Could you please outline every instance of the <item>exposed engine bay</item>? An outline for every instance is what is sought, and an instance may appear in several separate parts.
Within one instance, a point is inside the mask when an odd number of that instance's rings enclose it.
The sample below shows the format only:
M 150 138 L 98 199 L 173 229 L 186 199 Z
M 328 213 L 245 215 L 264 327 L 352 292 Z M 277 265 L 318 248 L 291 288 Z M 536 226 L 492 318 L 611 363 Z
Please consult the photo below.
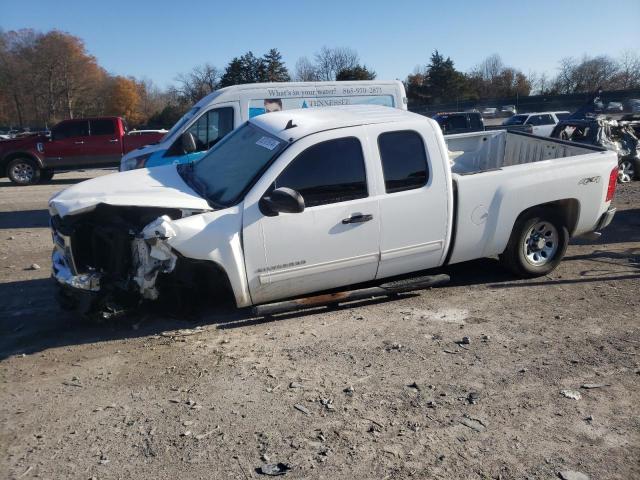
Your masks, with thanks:
M 122 207 L 99 204 L 91 211 L 61 218 L 57 215 L 50 218 L 55 248 L 52 255 L 53 275 L 61 287 L 61 296 L 66 306 L 78 310 L 82 313 L 107 318 L 121 313 L 146 301 L 156 301 L 160 296 L 160 289 L 168 299 L 182 298 L 185 290 L 193 292 L 207 283 L 197 279 L 199 269 L 193 267 L 196 261 L 180 258 L 166 241 L 177 234 L 171 225 L 171 221 L 193 215 L 193 211 L 177 209 L 146 207 Z

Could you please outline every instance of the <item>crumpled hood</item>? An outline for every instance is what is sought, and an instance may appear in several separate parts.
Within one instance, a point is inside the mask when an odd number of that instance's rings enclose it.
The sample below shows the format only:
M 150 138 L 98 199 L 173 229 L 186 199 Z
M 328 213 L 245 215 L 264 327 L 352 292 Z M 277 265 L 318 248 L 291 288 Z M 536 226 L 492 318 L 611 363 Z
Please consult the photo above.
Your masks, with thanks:
M 68 188 L 54 195 L 49 201 L 51 215 L 57 214 L 62 217 L 91 210 L 101 203 L 116 206 L 132 206 L 163 207 L 196 210 L 213 210 L 206 201 L 185 183 L 178 173 L 175 164 L 147 169 L 140 169 L 107 175 L 88 180 Z

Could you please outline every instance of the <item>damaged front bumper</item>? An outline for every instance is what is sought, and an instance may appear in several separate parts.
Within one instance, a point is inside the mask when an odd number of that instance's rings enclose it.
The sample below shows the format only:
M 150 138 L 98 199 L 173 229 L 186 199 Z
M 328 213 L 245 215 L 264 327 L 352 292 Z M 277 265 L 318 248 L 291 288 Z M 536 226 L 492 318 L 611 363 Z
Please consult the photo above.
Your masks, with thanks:
M 63 307 L 73 309 L 85 314 L 91 312 L 103 312 L 103 317 L 112 315 L 114 311 L 123 311 L 145 300 L 156 300 L 159 295 L 156 284 L 159 273 L 169 273 L 174 270 L 178 258 L 166 241 L 176 234 L 170 224 L 172 220 L 169 216 L 165 215 L 157 218 L 138 231 L 131 230 L 126 234 L 128 238 L 116 258 L 120 259 L 119 265 L 127 265 L 123 271 L 116 271 L 107 267 L 113 263 L 107 262 L 104 267 L 97 264 L 93 266 L 84 261 L 74 257 L 74 246 L 79 247 L 76 240 L 72 246 L 71 231 L 66 235 L 56 229 L 52 222 L 52 235 L 54 243 L 54 249 L 52 253 L 52 276 L 61 288 L 60 299 Z M 128 241 L 130 248 L 125 248 Z
M 135 272 L 133 279 L 143 299 L 155 300 L 159 297 L 156 285 L 157 278 L 159 273 L 169 273 L 173 271 L 178 260 L 166 240 L 176 235 L 170 224 L 171 220 L 169 216 L 162 216 L 146 226 L 138 236 L 132 241 L 132 255 Z
M 59 284 L 63 286 L 84 291 L 93 292 L 100 292 L 100 286 L 101 274 L 94 272 L 74 275 L 66 257 L 58 248 L 54 248 L 52 255 L 52 275 Z

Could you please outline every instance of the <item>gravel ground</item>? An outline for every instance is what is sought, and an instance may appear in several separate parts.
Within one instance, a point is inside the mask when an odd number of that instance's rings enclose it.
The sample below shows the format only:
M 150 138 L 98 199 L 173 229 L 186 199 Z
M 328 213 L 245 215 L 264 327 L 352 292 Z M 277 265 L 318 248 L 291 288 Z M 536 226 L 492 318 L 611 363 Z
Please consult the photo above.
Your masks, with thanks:
M 616 201 L 620 212 L 599 241 L 573 241 L 561 266 L 547 277 L 523 281 L 508 276 L 491 258 L 448 268 L 452 281 L 448 286 L 390 300 L 366 301 L 338 308 L 286 314 L 269 320 L 252 318 L 241 312 L 207 312 L 196 318 L 168 318 L 149 313 L 101 326 L 88 326 L 57 309 L 49 276 L 51 240 L 47 225 L 46 199 L 58 189 L 104 172 L 89 171 L 57 175 L 52 184 L 17 189 L 0 179 L 0 379 L 0 478 L 207 478 L 259 478 L 261 464 L 287 464 L 286 478 L 552 479 L 564 472 L 580 472 L 592 479 L 640 479 L 640 298 L 640 182 L 619 186 Z M 469 343 L 455 343 L 468 336 Z

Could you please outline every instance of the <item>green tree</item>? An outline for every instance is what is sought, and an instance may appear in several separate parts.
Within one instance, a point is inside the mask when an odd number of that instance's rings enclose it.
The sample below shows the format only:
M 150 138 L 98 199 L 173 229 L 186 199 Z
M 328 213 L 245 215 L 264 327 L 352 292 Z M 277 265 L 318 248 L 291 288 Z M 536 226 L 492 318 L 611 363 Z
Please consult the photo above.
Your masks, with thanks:
M 291 79 L 287 68 L 283 60 L 280 52 L 277 49 L 273 48 L 263 56 L 260 74 L 261 78 L 261 81 L 268 82 L 289 82 Z
M 457 70 L 452 59 L 444 56 L 435 49 L 430 58 L 430 63 L 424 67 L 417 67 L 413 74 L 409 75 L 405 82 L 408 98 L 413 102 L 419 104 L 432 104 L 443 103 L 471 98 L 473 93 L 468 77 L 463 73 Z
M 263 70 L 264 68 L 262 59 L 258 58 L 250 51 L 239 57 L 234 57 L 229 63 L 225 69 L 220 81 L 220 86 L 225 87 L 233 85 L 252 83 L 260 82 L 264 76 Z
M 336 81 L 359 80 L 374 80 L 376 77 L 376 73 L 367 69 L 366 65 L 357 65 L 350 68 L 345 68 L 339 71 L 336 76 Z
M 436 49 L 431 56 L 430 63 L 427 67 L 426 71 L 425 80 L 430 103 L 442 103 L 466 97 L 469 93 L 468 82 L 466 77 L 463 73 L 456 70 L 453 62 L 450 57 L 445 58 Z

